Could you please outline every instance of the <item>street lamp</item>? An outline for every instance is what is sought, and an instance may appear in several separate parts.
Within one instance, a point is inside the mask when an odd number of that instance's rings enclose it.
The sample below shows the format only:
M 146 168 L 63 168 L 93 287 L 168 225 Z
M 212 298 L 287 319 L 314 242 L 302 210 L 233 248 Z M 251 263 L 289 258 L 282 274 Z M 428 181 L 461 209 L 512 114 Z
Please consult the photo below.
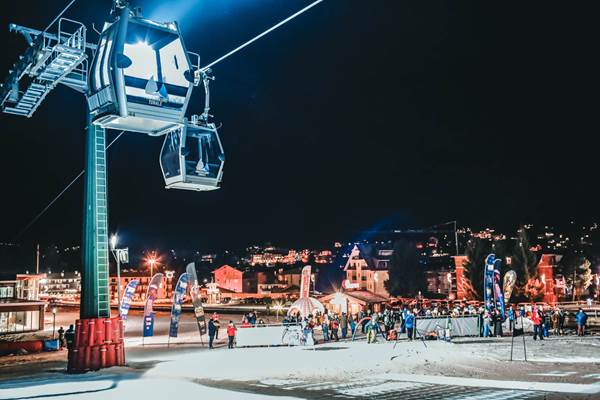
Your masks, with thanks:
M 276 314 L 277 322 L 279 319 L 279 313 L 283 308 L 283 307 L 281 303 L 278 303 L 274 305 L 274 309 L 276 310 Z
M 53 339 L 55 339 L 55 321 L 56 317 L 57 309 L 56 307 L 53 307 L 51 311 L 53 316 Z
M 117 263 L 117 294 L 118 312 L 120 313 L 121 290 L 120 273 L 120 266 L 121 262 L 128 263 L 128 248 L 118 249 L 116 247 L 118 242 L 118 238 L 116 234 L 113 234 L 110 239 L 111 251 Z
M 153 274 L 153 270 L 155 265 L 157 262 L 157 261 L 154 255 L 148 259 L 148 262 L 150 266 L 150 278 L 152 278 Z

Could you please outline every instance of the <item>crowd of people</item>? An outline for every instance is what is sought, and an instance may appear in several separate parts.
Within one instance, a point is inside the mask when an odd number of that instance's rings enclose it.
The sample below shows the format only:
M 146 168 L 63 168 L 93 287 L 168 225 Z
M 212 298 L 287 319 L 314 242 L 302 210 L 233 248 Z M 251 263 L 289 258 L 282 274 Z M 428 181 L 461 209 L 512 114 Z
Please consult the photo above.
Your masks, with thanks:
M 508 334 L 519 334 L 523 332 L 523 318 L 530 320 L 533 325 L 533 340 L 542 340 L 550 335 L 563 335 L 567 333 L 565 322 L 570 313 L 558 307 L 545 309 L 541 306 L 531 305 L 521 305 L 517 310 L 513 305 L 506 309 L 504 313 L 497 309 L 471 305 L 457 305 L 452 307 L 437 305 L 420 306 L 412 303 L 391 309 L 385 309 L 381 312 L 373 312 L 368 309 L 354 314 L 345 312 L 335 313 L 327 310 L 302 317 L 298 313 L 285 316 L 282 321 L 283 325 L 300 325 L 305 343 L 310 344 L 316 343 L 315 331 L 320 331 L 323 342 L 337 341 L 341 339 L 354 338 L 359 333 L 365 336 L 368 343 L 376 342 L 379 335 L 385 340 L 396 340 L 401 334 L 405 334 L 409 341 L 415 339 L 416 318 L 434 318 L 447 317 L 449 322 L 443 332 L 432 334 L 437 338 L 451 338 L 451 319 L 463 316 L 478 316 L 479 337 L 500 337 L 504 335 L 504 327 L 508 327 Z M 230 320 L 227 326 L 228 348 L 234 348 L 237 329 L 266 326 L 265 320 L 254 310 L 244 314 L 238 325 Z M 209 348 L 213 348 L 214 340 L 219 338 L 220 316 L 215 312 L 208 321 Z M 574 316 L 577 326 L 577 335 L 584 336 L 588 315 L 580 308 Z M 429 332 L 419 332 L 421 336 L 428 336 Z

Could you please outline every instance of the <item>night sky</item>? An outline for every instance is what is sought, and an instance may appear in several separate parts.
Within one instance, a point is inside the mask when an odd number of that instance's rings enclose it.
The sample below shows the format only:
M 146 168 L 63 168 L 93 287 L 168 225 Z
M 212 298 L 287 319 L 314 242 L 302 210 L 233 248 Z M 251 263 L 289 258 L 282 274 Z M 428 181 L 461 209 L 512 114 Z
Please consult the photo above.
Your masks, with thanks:
M 125 245 L 170 248 L 219 249 L 269 241 L 279 245 L 310 246 L 353 237 L 366 228 L 425 226 L 456 219 L 459 224 L 512 230 L 525 221 L 552 223 L 574 218 L 589 221 L 597 217 L 597 140 L 598 12 L 591 3 L 537 2 L 514 3 L 327 0 L 300 17 L 213 68 L 217 79 L 212 85 L 212 112 L 222 127 L 220 131 L 227 158 L 222 189 L 214 192 L 165 191 L 158 160 L 162 139 L 128 132 L 109 151 L 109 195 L 111 232 L 117 230 Z M 18 232 L 83 168 L 85 103 L 82 95 L 59 85 L 31 118 L 0 114 L 0 167 L 2 171 L 0 242 L 14 241 Z M 306 5 L 309 0 L 170 0 L 133 1 L 147 16 L 162 20 L 179 19 L 187 49 L 201 54 L 204 65 Z M 80 244 L 83 188 L 81 180 L 29 230 L 16 240 L 20 243 Z M 0 61 L 0 71 L 7 71 L 25 46 L 24 39 L 6 29 L 10 21 L 42 30 L 68 1 L 4 1 L 0 2 L 0 38 L 4 54 Z M 77 1 L 66 16 L 100 27 L 108 15 L 110 1 Z M 196 88 L 187 114 L 202 113 L 203 90 Z M 98 40 L 90 28 L 88 41 Z

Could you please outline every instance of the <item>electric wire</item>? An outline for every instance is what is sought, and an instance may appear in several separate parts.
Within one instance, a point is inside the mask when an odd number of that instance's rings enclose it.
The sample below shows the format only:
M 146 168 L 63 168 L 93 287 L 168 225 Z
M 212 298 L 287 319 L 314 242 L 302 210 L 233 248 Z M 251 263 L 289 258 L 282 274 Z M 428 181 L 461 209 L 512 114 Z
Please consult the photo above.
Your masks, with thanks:
M 73 185 L 84 175 L 86 170 L 84 168 L 80 173 L 73 178 L 64 188 L 61 192 L 60 192 L 28 223 L 16 236 L 13 240 L 14 241 L 18 240 L 30 227 L 34 225 L 37 220 L 42 217 L 49 208 Z M 107 145 L 106 150 L 108 150 L 126 131 L 122 131 Z

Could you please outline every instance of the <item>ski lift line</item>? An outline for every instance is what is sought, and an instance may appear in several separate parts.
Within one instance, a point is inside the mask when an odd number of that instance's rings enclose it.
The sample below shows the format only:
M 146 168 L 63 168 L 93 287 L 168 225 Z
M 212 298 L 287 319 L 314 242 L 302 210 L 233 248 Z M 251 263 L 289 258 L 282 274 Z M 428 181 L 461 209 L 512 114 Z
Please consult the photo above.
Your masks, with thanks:
M 71 0 L 69 4 L 57 15 L 54 19 L 43 31 L 44 33 L 61 17 L 71 6 L 76 0 Z
M 85 174 L 85 169 L 83 169 L 73 180 L 68 183 L 62 191 L 52 200 L 17 234 L 13 241 L 15 241 L 18 239 L 45 214 L 52 205 L 61 198 L 63 194 Z M 126 132 L 122 130 L 106 147 L 107 150 Z
M 264 36 L 298 16 L 312 8 L 320 3 L 325 0 L 317 0 L 285 19 L 248 41 L 229 52 L 217 59 L 202 68 L 202 71 L 205 71 L 220 62 L 256 41 Z

